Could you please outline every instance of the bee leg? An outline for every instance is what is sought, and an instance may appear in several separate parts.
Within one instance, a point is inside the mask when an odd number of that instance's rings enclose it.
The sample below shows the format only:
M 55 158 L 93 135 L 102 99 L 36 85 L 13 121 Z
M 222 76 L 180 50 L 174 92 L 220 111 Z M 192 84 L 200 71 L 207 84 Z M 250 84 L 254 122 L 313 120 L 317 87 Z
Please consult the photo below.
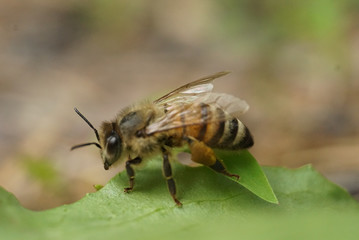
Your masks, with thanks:
M 184 139 L 188 142 L 190 150 L 192 155 L 191 157 L 194 162 L 199 163 L 205 165 L 209 167 L 215 171 L 230 177 L 235 177 L 237 180 L 241 177 L 238 175 L 229 173 L 222 162 L 222 161 L 216 158 L 214 151 L 203 142 L 198 140 L 191 137 L 187 137 Z
M 130 187 L 124 188 L 124 192 L 126 192 L 126 193 L 132 190 L 134 185 L 135 174 L 134 170 L 131 165 L 141 164 L 142 160 L 140 157 L 137 157 L 133 159 L 129 159 L 126 163 L 126 169 L 129 179 Z
M 177 206 L 182 206 L 182 204 L 176 197 L 176 187 L 174 179 L 173 179 L 171 166 L 169 160 L 169 155 L 167 151 L 163 148 L 162 147 L 163 157 L 163 172 L 165 177 L 167 181 L 167 185 L 170 193 Z
M 215 163 L 216 164 L 214 164 L 210 166 L 209 167 L 214 170 L 227 176 L 231 177 L 235 177 L 237 181 L 239 180 L 240 176 L 236 174 L 232 174 L 227 171 L 222 161 L 218 159 L 217 158 Z

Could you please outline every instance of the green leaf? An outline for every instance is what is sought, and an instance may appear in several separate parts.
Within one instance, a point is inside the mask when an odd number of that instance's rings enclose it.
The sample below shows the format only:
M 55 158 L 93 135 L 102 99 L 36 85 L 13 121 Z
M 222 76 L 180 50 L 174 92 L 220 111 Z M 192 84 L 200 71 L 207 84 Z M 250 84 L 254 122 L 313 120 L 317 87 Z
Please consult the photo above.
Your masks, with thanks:
M 104 187 L 103 185 L 96 184 L 92 186 L 94 187 L 96 191 L 98 191 Z
M 178 196 L 184 205 L 180 208 L 176 207 L 169 194 L 162 173 L 160 161 L 151 161 L 147 166 L 137 171 L 134 191 L 128 195 L 122 191 L 128 184 L 126 172 L 120 173 L 99 191 L 89 194 L 78 202 L 39 212 L 24 209 L 11 194 L 0 188 L 0 233 L 1 239 L 116 239 L 219 239 L 231 238 L 252 239 L 356 239 L 359 233 L 358 223 L 359 219 L 359 205 L 345 190 L 328 181 L 309 166 L 294 170 L 279 168 L 263 168 L 281 204 L 271 204 L 262 200 L 245 188 L 205 167 L 193 168 L 174 163 L 173 168 L 178 188 Z M 247 178 L 242 171 L 243 182 Z M 230 168 L 231 160 L 225 162 Z
M 227 168 L 229 172 L 237 174 L 241 177 L 238 182 L 240 184 L 259 197 L 269 202 L 278 204 L 278 200 L 275 195 L 265 175 L 256 160 L 247 150 L 244 150 L 240 152 L 217 152 L 218 156 L 224 161 Z M 236 181 L 234 178 L 230 178 L 231 180 Z

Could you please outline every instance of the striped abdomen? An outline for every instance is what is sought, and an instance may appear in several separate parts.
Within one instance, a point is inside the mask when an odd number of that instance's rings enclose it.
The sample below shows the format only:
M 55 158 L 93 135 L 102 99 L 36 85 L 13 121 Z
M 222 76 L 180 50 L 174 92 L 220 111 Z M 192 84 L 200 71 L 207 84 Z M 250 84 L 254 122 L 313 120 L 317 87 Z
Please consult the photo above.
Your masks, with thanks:
M 186 126 L 183 130 L 185 135 L 193 137 L 203 142 L 210 147 L 214 148 L 227 149 L 231 150 L 248 148 L 253 145 L 253 139 L 247 127 L 238 119 L 229 115 L 219 108 L 206 104 L 201 104 L 193 107 L 194 108 L 191 114 L 184 114 L 181 116 L 181 120 Z M 193 119 L 193 114 L 194 114 L 201 119 L 201 124 L 189 125 L 186 119 Z

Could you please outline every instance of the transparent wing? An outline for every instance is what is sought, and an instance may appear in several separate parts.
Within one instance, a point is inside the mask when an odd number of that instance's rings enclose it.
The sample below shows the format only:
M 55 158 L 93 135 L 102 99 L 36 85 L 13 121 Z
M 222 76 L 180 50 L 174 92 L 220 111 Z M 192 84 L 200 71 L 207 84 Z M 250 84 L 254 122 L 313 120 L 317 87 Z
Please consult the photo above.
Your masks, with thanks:
M 211 92 L 213 88 L 213 81 L 217 78 L 221 77 L 229 73 L 223 71 L 197 80 L 182 86 L 172 91 L 158 99 L 154 101 L 154 104 L 167 106 L 178 102 L 185 103 L 191 102 L 203 95 L 203 94 Z
M 246 101 L 243 100 L 228 94 L 222 93 L 210 93 L 205 95 L 199 99 L 198 100 L 206 104 L 210 105 L 215 106 L 218 108 L 220 108 L 232 117 L 237 117 L 237 118 L 249 110 L 249 106 Z
M 246 112 L 249 108 L 248 104 L 245 101 L 228 94 L 218 93 L 204 93 L 194 99 L 189 96 L 190 100 L 183 96 L 184 101 L 171 100 L 168 105 L 164 106 L 164 110 L 166 114 L 149 125 L 146 129 L 146 134 L 153 134 L 153 133 L 186 126 L 203 124 L 204 123 L 217 122 L 225 120 L 230 118 L 237 117 Z M 217 107 L 223 110 L 225 114 L 217 114 L 215 110 Z M 204 106 L 207 106 L 206 114 L 203 114 L 203 110 Z M 216 114 L 215 118 L 213 114 Z

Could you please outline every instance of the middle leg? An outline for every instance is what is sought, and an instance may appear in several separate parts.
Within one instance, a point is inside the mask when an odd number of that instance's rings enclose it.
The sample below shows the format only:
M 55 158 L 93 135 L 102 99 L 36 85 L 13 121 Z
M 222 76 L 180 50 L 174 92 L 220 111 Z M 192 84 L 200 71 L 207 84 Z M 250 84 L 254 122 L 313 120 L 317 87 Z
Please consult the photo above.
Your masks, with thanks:
M 167 185 L 170 193 L 173 199 L 178 206 L 182 206 L 182 203 L 177 199 L 176 194 L 176 187 L 174 179 L 173 179 L 171 166 L 169 160 L 169 154 L 166 149 L 162 148 L 163 158 L 163 173 L 167 181 Z

